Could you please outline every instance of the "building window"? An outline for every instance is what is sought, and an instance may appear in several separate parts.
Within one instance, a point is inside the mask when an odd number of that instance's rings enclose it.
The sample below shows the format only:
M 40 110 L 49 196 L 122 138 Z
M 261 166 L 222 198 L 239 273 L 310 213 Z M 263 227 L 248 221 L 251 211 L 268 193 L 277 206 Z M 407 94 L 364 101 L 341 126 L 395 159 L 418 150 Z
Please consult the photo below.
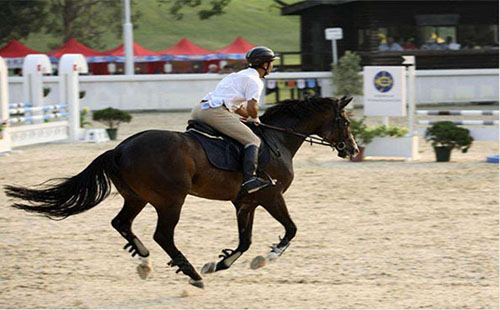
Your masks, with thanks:
M 395 27 L 383 27 L 376 30 L 378 42 L 378 51 L 399 51 L 416 49 L 415 40 L 415 33 L 416 31 L 414 25 L 403 25 Z
M 498 39 L 498 25 L 459 25 L 459 41 L 462 45 L 464 49 L 498 49 L 499 44 Z
M 460 49 L 460 45 L 456 43 L 457 35 L 456 26 L 422 26 L 418 28 L 417 37 L 417 43 L 420 44 L 420 49 L 425 50 L 431 50 Z

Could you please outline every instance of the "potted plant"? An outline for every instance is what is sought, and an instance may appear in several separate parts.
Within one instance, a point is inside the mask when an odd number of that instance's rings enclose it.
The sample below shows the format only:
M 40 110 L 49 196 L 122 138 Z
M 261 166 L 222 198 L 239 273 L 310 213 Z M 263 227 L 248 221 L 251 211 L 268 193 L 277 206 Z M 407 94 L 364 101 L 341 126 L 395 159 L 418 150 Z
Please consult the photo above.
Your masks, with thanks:
M 350 121 L 350 128 L 351 132 L 354 137 L 359 149 L 359 153 L 355 156 L 351 156 L 350 159 L 351 161 L 358 162 L 362 161 L 364 157 L 364 152 L 367 145 L 372 142 L 376 135 L 375 130 L 368 128 L 364 122 L 367 116 L 365 116 L 358 120 L 351 118 Z
M 388 157 L 402 157 L 408 160 L 415 159 L 418 155 L 418 136 L 408 135 L 408 129 L 405 127 L 393 126 L 389 126 L 381 125 L 383 126 L 374 127 L 375 137 L 365 150 L 365 156 Z
M 108 127 L 106 130 L 111 140 L 116 140 L 117 132 L 120 123 L 125 122 L 131 122 L 132 116 L 127 112 L 109 107 L 105 109 L 99 110 L 93 112 L 93 120 L 98 121 L 104 124 Z
M 446 162 L 450 160 L 451 152 L 454 149 L 458 149 L 465 153 L 466 153 L 472 144 L 473 140 L 468 129 L 460 127 L 449 121 L 441 121 L 435 123 L 425 131 L 425 141 L 431 141 L 436 155 L 436 162 Z

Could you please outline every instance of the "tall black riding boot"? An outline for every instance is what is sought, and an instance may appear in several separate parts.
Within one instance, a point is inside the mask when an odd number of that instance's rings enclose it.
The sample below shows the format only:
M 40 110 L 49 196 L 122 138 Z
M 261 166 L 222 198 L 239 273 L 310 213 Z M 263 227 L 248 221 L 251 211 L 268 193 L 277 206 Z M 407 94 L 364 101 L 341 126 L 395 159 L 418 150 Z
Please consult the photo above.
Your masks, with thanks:
M 265 180 L 256 176 L 256 173 L 258 165 L 258 156 L 259 148 L 255 145 L 251 145 L 247 147 L 246 146 L 243 161 L 243 171 L 244 177 L 242 187 L 243 190 L 249 194 L 253 193 L 272 184 L 270 180 Z

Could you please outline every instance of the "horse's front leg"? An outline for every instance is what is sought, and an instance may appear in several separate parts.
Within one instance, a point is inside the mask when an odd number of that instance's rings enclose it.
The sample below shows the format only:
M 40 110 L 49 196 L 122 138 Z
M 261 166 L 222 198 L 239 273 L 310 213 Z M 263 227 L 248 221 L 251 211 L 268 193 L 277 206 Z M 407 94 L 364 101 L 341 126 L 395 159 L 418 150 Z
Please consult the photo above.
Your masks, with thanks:
M 257 204 L 244 204 L 234 203 L 236 208 L 239 234 L 239 242 L 238 246 L 235 250 L 227 249 L 222 250 L 223 254 L 219 255 L 222 259 L 217 263 L 213 262 L 205 264 L 201 269 L 201 273 L 205 274 L 227 269 L 246 251 L 248 250 L 251 244 L 251 239 L 254 216 Z
M 276 195 L 262 203 L 262 206 L 279 222 L 285 227 L 285 235 L 278 243 L 271 246 L 271 250 L 265 257 L 261 256 L 258 256 L 253 259 L 250 266 L 253 270 L 264 266 L 267 261 L 271 261 L 280 257 L 290 244 L 290 242 L 296 234 L 297 229 L 289 214 L 283 197 L 281 193 L 277 193 Z

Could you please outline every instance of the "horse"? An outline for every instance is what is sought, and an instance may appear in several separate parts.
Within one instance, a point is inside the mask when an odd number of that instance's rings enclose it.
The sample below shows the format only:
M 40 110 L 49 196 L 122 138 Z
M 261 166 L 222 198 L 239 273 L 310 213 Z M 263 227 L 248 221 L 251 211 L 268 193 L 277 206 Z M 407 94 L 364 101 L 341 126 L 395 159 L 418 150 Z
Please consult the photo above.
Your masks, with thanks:
M 349 121 L 345 108 L 352 98 L 329 98 L 313 97 L 306 100 L 289 100 L 268 108 L 262 116 L 260 126 L 267 136 L 274 141 L 279 150 L 279 154 L 272 154 L 264 173 L 274 180 L 274 185 L 251 194 L 241 195 L 242 172 L 217 169 L 210 164 L 200 143 L 188 133 L 160 130 L 148 130 L 130 136 L 113 149 L 107 151 L 96 158 L 82 171 L 73 177 L 60 179 L 31 188 L 9 185 L 3 186 L 8 197 L 23 200 L 28 203 L 15 202 L 12 207 L 44 215 L 52 219 L 62 219 L 92 209 L 110 194 L 112 182 L 124 200 L 123 207 L 110 223 L 127 241 L 126 246 L 132 254 L 144 258 L 149 257 L 149 251 L 131 229 L 133 220 L 149 202 L 155 208 L 158 216 L 157 223 L 153 238 L 171 258 L 169 266 L 178 267 L 177 274 L 181 271 L 189 277 L 189 283 L 199 288 L 204 288 L 203 279 L 174 243 L 174 230 L 179 220 L 181 209 L 187 195 L 192 195 L 213 200 L 231 201 L 236 209 L 239 240 L 236 250 L 223 249 L 220 262 L 204 264 L 201 274 L 227 269 L 250 247 L 255 208 L 261 205 L 275 219 L 284 226 L 285 234 L 278 243 L 273 245 L 269 254 L 276 258 L 282 254 L 296 234 L 297 228 L 289 215 L 283 194 L 290 186 L 294 177 L 292 159 L 307 137 L 321 139 L 321 144 L 325 144 L 337 150 L 340 157 L 353 156 L 359 152 L 358 148 L 349 128 Z

